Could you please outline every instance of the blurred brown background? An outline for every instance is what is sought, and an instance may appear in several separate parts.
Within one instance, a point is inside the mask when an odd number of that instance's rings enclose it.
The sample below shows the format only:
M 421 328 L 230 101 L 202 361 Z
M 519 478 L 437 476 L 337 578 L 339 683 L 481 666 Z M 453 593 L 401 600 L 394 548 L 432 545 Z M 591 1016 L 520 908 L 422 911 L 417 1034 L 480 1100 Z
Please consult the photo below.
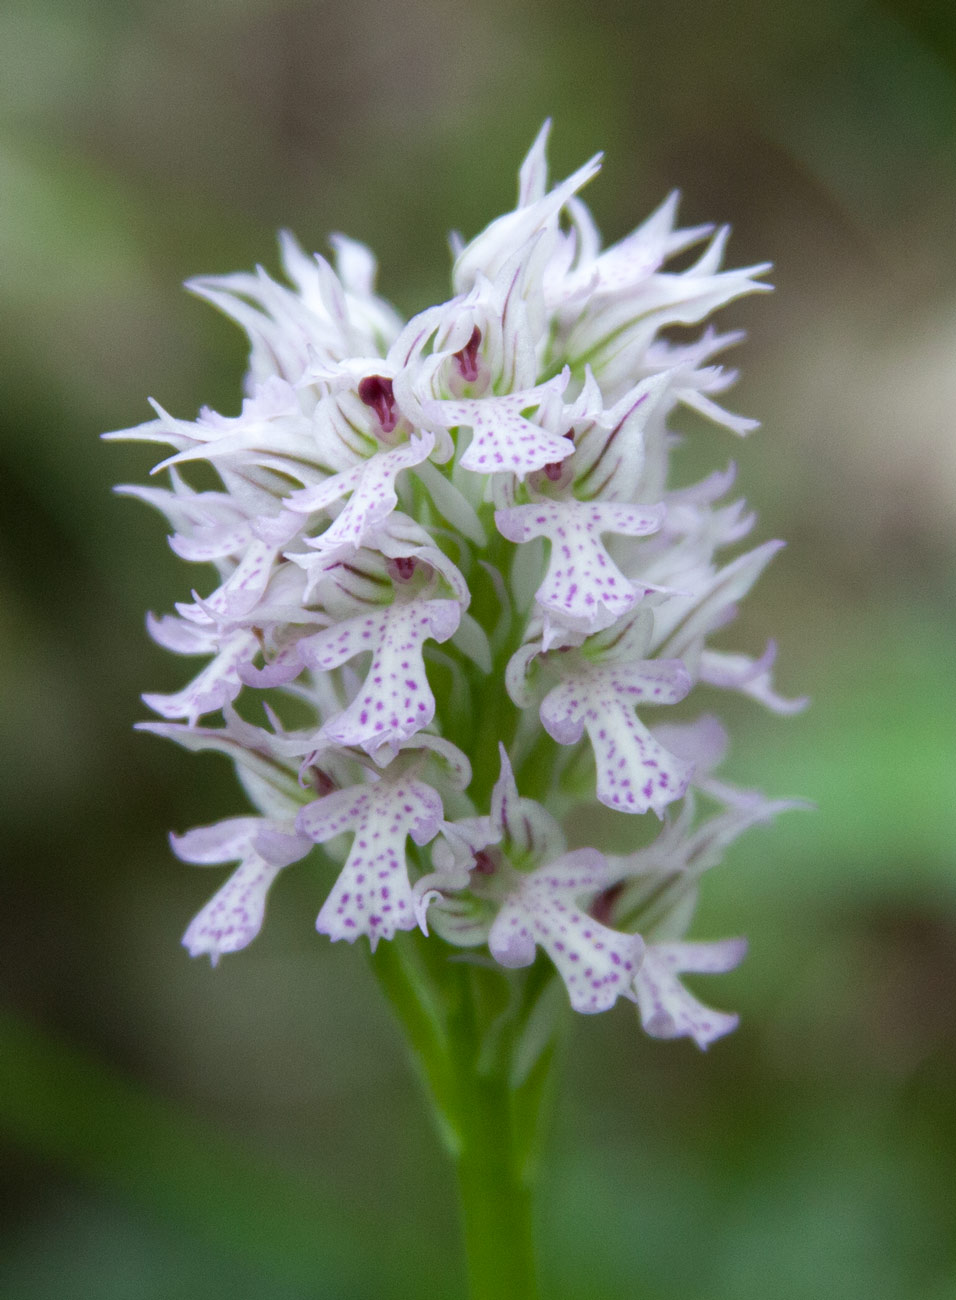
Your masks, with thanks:
M 513 202 L 516 166 L 545 116 L 555 117 L 551 162 L 558 177 L 603 147 L 607 166 L 586 196 L 608 240 L 619 238 L 678 185 L 684 222 L 732 221 L 731 264 L 774 260 L 777 294 L 733 306 L 720 320 L 749 328 L 732 407 L 765 422 L 748 443 L 699 427 L 701 466 L 739 460 L 740 484 L 761 514 L 760 534 L 790 541 L 750 600 L 734 644 L 754 652 L 777 636 L 781 690 L 814 695 L 814 709 L 791 721 L 734 704 L 732 777 L 820 805 L 743 841 L 708 883 L 697 934 L 749 933 L 751 958 L 704 993 L 744 1014 L 741 1031 L 709 1052 L 643 1039 L 627 1009 L 575 1025 L 547 1157 L 542 1233 L 548 1299 L 763 1300 L 956 1298 L 956 802 L 953 797 L 956 466 L 956 14 L 947 0 L 611 3 L 592 9 L 564 0 L 320 4 L 250 0 L 133 4 L 11 0 L 0 10 L 0 611 L 4 889 L 0 1039 L 0 1148 L 3 1152 L 0 1293 L 21 1300 L 458 1296 L 461 1288 L 452 1188 L 399 1043 L 360 953 L 316 938 L 311 925 L 327 883 L 304 868 L 281 878 L 262 939 L 216 971 L 187 959 L 177 940 L 213 879 L 172 859 L 164 833 L 241 810 L 227 765 L 130 732 L 144 691 L 178 687 L 190 667 L 148 644 L 144 609 L 165 610 L 198 579 L 167 551 L 160 518 L 109 494 L 113 482 L 143 480 L 150 450 L 97 443 L 98 432 L 148 419 L 147 393 L 188 419 L 203 402 L 234 413 L 244 354 L 240 333 L 178 288 L 187 275 L 275 264 L 274 229 L 287 224 L 309 248 L 341 229 L 378 250 L 382 292 L 409 313 L 447 294 L 447 230 L 472 234 Z

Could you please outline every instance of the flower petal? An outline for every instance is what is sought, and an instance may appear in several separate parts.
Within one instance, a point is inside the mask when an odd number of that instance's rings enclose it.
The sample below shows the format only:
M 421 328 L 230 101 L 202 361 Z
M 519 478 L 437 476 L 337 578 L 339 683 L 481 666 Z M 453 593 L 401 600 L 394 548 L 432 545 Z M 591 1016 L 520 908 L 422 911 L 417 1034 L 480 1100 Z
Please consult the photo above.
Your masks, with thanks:
M 253 816 L 243 816 L 224 820 L 212 825 L 194 828 L 180 836 L 173 834 L 169 836 L 171 846 L 178 857 L 185 862 L 200 865 L 218 864 L 239 860 L 249 852 L 254 838 L 261 824 L 261 818 Z
M 575 900 L 583 894 L 592 894 L 607 883 L 606 864 L 602 855 L 594 849 L 583 847 L 526 876 L 516 874 L 516 887 L 504 900 L 488 936 L 489 949 L 497 961 L 508 968 L 530 965 L 539 944 L 550 956 L 565 983 L 573 1009 L 583 1013 L 596 1013 L 610 1008 L 619 996 L 634 998 L 632 982 L 644 949 L 640 935 L 621 934 L 606 927 L 578 907 Z
M 678 975 L 683 972 L 723 973 L 737 966 L 747 951 L 746 939 L 734 939 L 710 943 L 673 942 L 648 945 L 643 962 L 634 983 L 643 1026 L 648 1035 L 659 1038 L 692 1037 L 702 1051 L 719 1037 L 731 1032 L 739 1022 L 738 1015 L 716 1011 L 699 1002 L 679 981 Z
M 496 511 L 495 520 L 500 534 L 518 544 L 545 536 L 551 544 L 547 574 L 535 597 L 545 614 L 544 649 L 548 649 L 566 628 L 579 633 L 592 633 L 608 627 L 635 605 L 643 592 L 627 580 L 615 564 L 602 541 L 602 535 L 611 532 L 632 537 L 644 536 L 658 530 L 664 513 L 661 507 L 636 506 L 612 502 L 583 502 L 571 499 L 560 501 L 547 500 Z
M 522 480 L 528 473 L 560 461 L 573 452 L 573 444 L 525 418 L 521 412 L 540 405 L 548 395 L 562 393 L 567 384 L 570 372 L 566 371 L 538 387 L 524 391 L 477 399 L 432 401 L 425 404 L 426 415 L 447 427 L 465 426 L 473 430 L 472 440 L 460 460 L 462 468 L 484 474 L 510 472 Z
M 546 730 L 559 744 L 574 744 L 586 728 L 597 763 L 597 796 L 608 807 L 631 813 L 643 813 L 652 808 L 660 816 L 667 804 L 684 795 L 694 768 L 665 749 L 632 712 L 635 703 L 676 703 L 688 693 L 692 682 L 680 660 L 647 660 L 634 663 L 590 666 L 568 676 L 543 699 L 539 713 Z
M 297 820 L 298 831 L 321 844 L 345 831 L 355 832 L 348 857 L 317 919 L 316 928 L 334 941 L 342 938 L 350 942 L 365 933 L 373 950 L 381 938 L 391 939 L 398 930 L 416 928 L 416 900 L 406 872 L 405 840 L 409 835 L 421 845 L 437 834 L 442 818 L 442 802 L 436 790 L 414 779 L 395 778 L 335 792 L 303 808 Z
M 359 548 L 371 530 L 391 513 L 397 505 L 395 479 L 401 471 L 425 461 L 434 447 L 435 435 L 425 430 L 419 435 L 413 435 L 409 442 L 387 451 L 378 452 L 360 465 L 336 475 L 315 486 L 294 492 L 286 502 L 292 511 L 307 514 L 326 509 L 344 496 L 351 494 L 347 505 L 325 531 L 310 540 L 310 545 L 325 553 L 346 554 Z
M 170 836 L 172 847 L 182 860 L 203 865 L 239 859 L 240 865 L 191 923 L 182 939 L 192 956 L 208 953 L 214 966 L 222 954 L 241 950 L 255 938 L 262 926 L 268 889 L 281 869 L 307 855 L 312 846 L 308 839 L 289 830 L 287 825 L 259 817 L 239 817 L 225 820 L 211 826 L 195 828 L 182 836 Z
M 182 942 L 192 957 L 208 953 L 214 966 L 222 954 L 236 952 L 247 946 L 258 934 L 263 923 L 267 893 L 281 867 L 267 862 L 257 854 L 251 854 L 242 863 L 219 891 L 193 920 L 185 932 Z
M 385 744 L 394 748 L 429 724 L 434 716 L 435 704 L 423 660 L 423 643 L 427 638 L 442 642 L 455 634 L 462 608 L 456 600 L 442 599 L 395 603 L 369 616 L 347 620 L 299 643 L 300 653 L 309 665 L 325 670 L 338 666 L 365 650 L 372 650 L 372 661 L 364 682 L 348 707 L 324 725 L 321 735 L 339 745 L 364 747 L 371 755 Z
M 243 686 L 239 673 L 240 666 L 251 661 L 259 649 L 259 644 L 253 633 L 241 629 L 225 639 L 214 658 L 189 685 L 179 692 L 169 695 L 150 693 L 143 695 L 143 702 L 166 719 L 187 718 L 192 725 L 202 715 L 219 709 L 236 698 Z
M 699 670 L 700 680 L 714 686 L 738 691 L 763 704 L 772 711 L 781 714 L 795 714 L 806 708 L 809 703 L 808 696 L 789 700 L 781 696 L 773 689 L 771 671 L 776 655 L 776 644 L 771 640 L 763 654 L 758 660 L 745 655 L 706 650 L 700 655 Z

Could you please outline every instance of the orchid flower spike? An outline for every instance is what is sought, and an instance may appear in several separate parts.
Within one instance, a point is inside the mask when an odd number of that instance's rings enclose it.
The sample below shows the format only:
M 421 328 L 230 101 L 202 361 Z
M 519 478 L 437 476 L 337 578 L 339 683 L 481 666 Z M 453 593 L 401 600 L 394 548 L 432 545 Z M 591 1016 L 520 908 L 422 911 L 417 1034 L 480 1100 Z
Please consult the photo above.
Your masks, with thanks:
M 166 486 L 120 489 L 158 508 L 170 522 L 170 545 L 184 560 L 213 566 L 215 578 L 148 627 L 162 646 L 204 661 L 190 683 L 176 693 L 143 697 L 162 721 L 145 725 L 191 749 L 216 749 L 232 759 L 251 810 L 171 840 L 187 863 L 239 865 L 185 932 L 186 948 L 213 961 L 247 946 L 262 928 L 270 886 L 283 869 L 315 853 L 335 864 L 327 897 L 316 899 L 317 929 L 333 940 L 404 943 L 398 932 L 418 929 L 436 946 L 508 970 L 546 963 L 574 1009 L 591 1014 L 630 1001 L 653 1037 L 687 1037 L 703 1048 L 736 1025 L 736 1016 L 703 1007 L 678 979 L 685 972 L 721 973 L 743 959 L 742 939 L 687 940 L 698 879 L 740 832 L 786 808 L 713 777 L 727 738 L 712 713 L 693 719 L 698 696 L 709 711 L 728 689 L 784 715 L 804 706 L 777 693 L 771 674 L 775 652 L 712 646 L 780 544 L 739 549 L 754 520 L 739 502 L 725 502 L 733 471 L 690 485 L 674 482 L 682 415 L 689 410 L 738 437 L 755 426 L 714 401 L 735 378 L 714 357 L 740 339 L 703 323 L 738 296 L 765 291 L 767 265 L 724 269 L 725 230 L 677 227 L 675 196 L 621 242 L 605 249 L 579 193 L 600 170 L 599 154 L 555 186 L 548 183 L 545 127 L 521 166 L 517 205 L 456 251 L 449 298 L 405 322 L 375 290 L 375 259 L 365 247 L 336 235 L 331 259 L 307 256 L 288 233 L 280 241 L 285 284 L 261 271 L 197 279 L 189 286 L 237 322 L 249 337 L 249 367 L 240 414 L 176 418 L 157 405 L 149 422 L 108 436 L 164 444 Z M 220 486 L 189 486 L 197 461 L 213 471 Z M 697 245 L 701 253 L 673 271 L 668 259 Z M 624 826 L 634 831 L 634 852 L 619 851 Z

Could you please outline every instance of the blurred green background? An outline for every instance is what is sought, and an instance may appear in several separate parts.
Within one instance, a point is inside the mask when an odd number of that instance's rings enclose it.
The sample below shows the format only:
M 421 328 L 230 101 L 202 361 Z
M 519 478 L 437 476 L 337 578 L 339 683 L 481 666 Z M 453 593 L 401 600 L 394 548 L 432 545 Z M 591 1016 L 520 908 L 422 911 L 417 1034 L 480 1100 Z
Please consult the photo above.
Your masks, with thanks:
M 689 1044 L 646 1041 L 627 1009 L 575 1024 L 547 1151 L 540 1229 L 548 1300 L 648 1297 L 654 1300 L 948 1300 L 956 1295 L 956 737 L 953 678 L 956 487 L 956 17 L 950 0 L 615 3 L 395 0 L 389 4 L 203 0 L 169 3 L 8 0 L 0 12 L 0 643 L 2 647 L 3 1013 L 0 1017 L 1 1295 L 22 1300 L 459 1296 L 462 1287 L 452 1186 L 405 1059 L 360 952 L 316 938 L 311 925 L 327 882 L 299 868 L 280 879 L 262 939 L 216 971 L 187 958 L 177 941 L 213 879 L 172 859 L 164 834 L 242 810 L 227 764 L 131 732 L 141 691 L 177 688 L 190 666 L 149 645 L 143 611 L 165 611 L 197 578 L 166 549 L 160 517 L 110 494 L 111 483 L 144 479 L 151 451 L 96 442 L 99 431 L 148 419 L 147 393 L 188 419 L 203 402 L 234 413 L 244 356 L 240 333 L 178 287 L 187 275 L 275 264 L 274 229 L 287 224 L 312 249 L 341 229 L 379 251 L 383 292 L 409 313 L 446 294 L 446 231 L 472 233 L 513 202 L 516 164 L 549 113 L 556 176 L 604 147 L 607 167 L 586 195 L 608 240 L 622 236 L 676 185 L 684 191 L 683 222 L 732 221 L 731 265 L 773 259 L 777 294 L 733 306 L 720 320 L 750 330 L 731 407 L 765 422 L 744 447 L 719 430 L 697 430 L 709 465 L 736 459 L 761 532 L 790 542 L 748 603 L 734 644 L 754 652 L 777 636 L 781 690 L 814 695 L 812 711 L 789 721 L 734 703 L 731 777 L 820 806 L 749 835 L 707 884 L 697 935 L 749 934 L 751 958 L 704 993 L 743 1014 L 742 1029 L 703 1057 Z

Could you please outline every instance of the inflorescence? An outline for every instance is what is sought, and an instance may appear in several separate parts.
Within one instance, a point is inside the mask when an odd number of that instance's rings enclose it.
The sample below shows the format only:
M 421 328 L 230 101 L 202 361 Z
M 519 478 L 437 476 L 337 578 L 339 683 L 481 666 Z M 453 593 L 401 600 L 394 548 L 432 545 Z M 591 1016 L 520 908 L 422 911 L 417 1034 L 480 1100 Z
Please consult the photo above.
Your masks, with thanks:
M 757 658 L 709 646 L 781 544 L 774 541 L 720 560 L 754 525 L 742 501 L 726 502 L 734 467 L 687 486 L 671 486 L 668 466 L 679 440 L 668 421 L 685 407 L 741 436 L 756 425 L 723 409 L 715 399 L 736 377 L 712 359 L 742 336 L 705 329 L 686 342 L 673 339 L 736 297 L 765 289 L 765 266 L 720 270 L 727 230 L 675 229 L 676 195 L 621 242 L 601 252 L 599 234 L 577 191 L 598 172 L 598 156 L 549 191 L 543 128 L 520 170 L 518 205 L 467 244 L 456 241 L 451 298 L 404 322 L 374 291 L 375 261 L 363 245 L 334 236 L 335 266 L 280 237 L 288 288 L 262 272 L 196 279 L 189 287 L 241 324 L 252 344 L 244 402 L 235 419 L 204 409 L 193 423 L 167 415 L 111 436 L 168 444 L 170 488 L 124 487 L 168 516 L 176 554 L 218 569 L 219 586 L 148 625 L 159 644 L 209 661 L 182 692 L 144 697 L 163 721 L 142 725 L 191 749 L 226 752 L 256 812 L 172 836 L 173 849 L 187 863 L 239 865 L 185 932 L 187 949 L 212 958 L 244 948 L 261 929 L 268 891 L 279 872 L 321 846 L 340 871 L 318 915 L 317 929 L 333 939 L 367 937 L 372 947 L 414 927 L 460 949 L 486 950 L 501 967 L 528 966 L 543 948 L 579 1012 L 603 1011 L 621 996 L 636 1002 L 647 1033 L 708 1043 L 735 1026 L 737 1017 L 704 1007 L 680 982 L 682 972 L 724 972 L 742 960 L 745 941 L 687 942 L 699 878 L 746 828 L 796 804 L 731 787 L 713 776 L 727 737 L 712 714 L 653 724 L 659 706 L 679 706 L 698 686 L 739 691 L 783 714 L 803 707 L 773 692 L 773 643 Z M 574 843 L 576 827 L 620 844 L 624 816 L 639 818 L 624 855 Z M 182 474 L 197 460 L 214 467 L 222 487 L 195 491 Z M 661 270 L 669 258 L 702 243 L 704 252 L 683 271 Z

